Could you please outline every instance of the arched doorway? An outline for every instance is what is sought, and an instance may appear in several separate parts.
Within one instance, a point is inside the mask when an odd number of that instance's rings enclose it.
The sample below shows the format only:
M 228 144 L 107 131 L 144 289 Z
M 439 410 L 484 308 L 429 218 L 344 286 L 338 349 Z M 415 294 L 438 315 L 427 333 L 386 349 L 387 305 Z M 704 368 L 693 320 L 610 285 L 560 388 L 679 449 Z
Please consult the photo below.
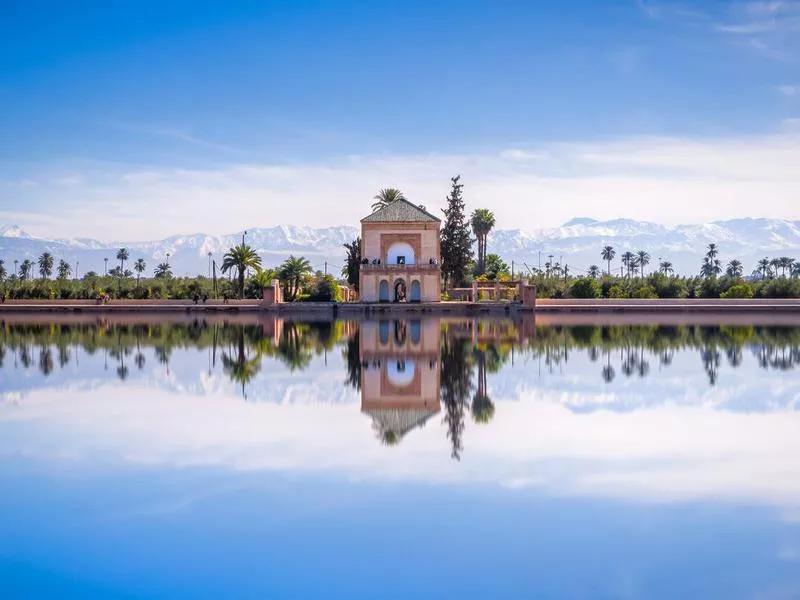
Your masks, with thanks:
M 394 289 L 394 302 L 403 302 L 407 301 L 407 287 L 405 281 L 402 279 L 400 279 L 395 282 Z
M 379 302 L 390 302 L 389 284 L 387 280 L 381 280 L 379 286 Z
M 409 297 L 409 302 L 421 302 L 421 286 L 419 280 L 415 280 L 411 282 Z

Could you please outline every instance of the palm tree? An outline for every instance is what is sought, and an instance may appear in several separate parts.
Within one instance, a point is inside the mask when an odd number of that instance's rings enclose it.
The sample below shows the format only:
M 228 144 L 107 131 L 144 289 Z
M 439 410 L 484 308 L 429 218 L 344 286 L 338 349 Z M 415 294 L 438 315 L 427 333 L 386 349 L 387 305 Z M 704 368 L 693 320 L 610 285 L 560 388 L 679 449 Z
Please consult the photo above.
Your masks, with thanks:
M 603 247 L 601 255 L 603 260 L 607 261 L 608 267 L 608 275 L 611 276 L 611 269 L 610 265 L 611 261 L 616 255 L 615 249 L 611 245 L 607 245 Z
M 279 277 L 284 285 L 284 294 L 287 300 L 294 301 L 299 293 L 303 277 L 312 271 L 310 263 L 303 257 L 297 258 L 292 255 L 279 267 Z
M 791 275 L 795 278 L 800 278 L 800 261 L 796 261 L 793 265 Z M 2 265 L 1 264 L 0 267 L 0 271 L 2 267 Z
M 795 262 L 793 258 L 789 257 L 781 257 L 777 260 L 779 261 L 779 265 L 782 270 L 782 276 L 786 276 L 787 271 L 791 272 L 792 267 Z
M 19 265 L 19 279 L 23 281 L 28 280 L 33 267 L 33 263 L 30 259 L 26 259 Z
M 142 273 L 146 270 L 146 264 L 143 258 L 138 258 L 134 264 L 134 270 L 137 274 L 137 287 L 139 287 L 140 278 Z
M 646 265 L 650 263 L 650 254 L 643 250 L 639 250 L 636 255 L 637 264 L 640 270 L 640 276 L 644 278 L 644 269 Z
M 714 260 L 713 259 L 717 257 L 719 251 L 716 243 L 709 243 L 707 247 L 707 249 L 706 256 L 710 259 Z
M 728 264 L 726 268 L 726 276 L 733 277 L 737 278 L 742 277 L 743 271 L 743 266 L 741 262 L 736 259 L 732 259 Z
M 598 278 L 600 274 L 600 270 L 598 266 L 596 265 L 591 265 L 588 270 L 588 276 L 592 278 L 592 279 L 596 279 Z
M 39 272 L 43 280 L 49 278 L 52 273 L 54 264 L 54 258 L 49 252 L 45 252 L 39 257 L 38 262 Z
M 172 273 L 170 265 L 165 262 L 157 265 L 156 270 L 155 268 L 154 274 L 155 278 L 163 279 L 172 277 Z
M 238 269 L 238 278 L 240 298 L 244 298 L 244 289 L 245 273 L 248 268 L 260 269 L 261 263 L 261 259 L 252 247 L 243 243 L 243 244 L 230 248 L 228 252 L 224 254 L 221 270 L 224 273 Z
M 477 209 L 473 211 L 470 221 L 473 231 L 477 239 L 478 249 L 478 273 L 482 275 L 485 271 L 485 266 L 487 250 L 487 243 L 488 235 L 495 225 L 495 215 L 488 209 Z
M 721 263 L 719 259 L 713 258 L 707 256 L 704 257 L 700 272 L 702 276 L 709 278 L 714 278 L 722 272 Z
M 407 200 L 400 190 L 395 188 L 383 188 L 372 198 L 376 201 L 372 205 L 373 212 L 374 212 L 398 200 Z
M 129 253 L 127 248 L 122 248 L 117 251 L 116 257 L 120 262 L 120 269 L 119 273 L 122 274 L 124 273 L 124 263 L 129 257 Z
M 666 275 L 672 275 L 674 272 L 673 264 L 669 261 L 664 260 L 659 263 L 659 272 Z
M 625 267 L 627 276 L 630 277 L 631 270 L 632 270 L 635 263 L 636 258 L 634 254 L 630 251 L 626 251 L 621 258 L 623 266 Z
M 5 262 L 2 260 L 0 260 L 0 282 L 2 282 L 6 279 L 7 273 L 7 271 L 5 267 Z
M 776 258 L 774 258 L 769 261 L 771 269 L 773 276 L 777 277 L 778 273 L 778 269 L 780 268 L 781 264 L 780 259 Z
M 757 264 L 758 264 L 757 271 L 761 273 L 762 279 L 767 278 L 771 273 L 770 260 L 766 257 L 759 260 Z
M 72 270 L 70 265 L 66 260 L 61 259 L 58 266 L 57 271 L 58 275 L 58 279 L 62 281 L 68 279 L 71 274 Z

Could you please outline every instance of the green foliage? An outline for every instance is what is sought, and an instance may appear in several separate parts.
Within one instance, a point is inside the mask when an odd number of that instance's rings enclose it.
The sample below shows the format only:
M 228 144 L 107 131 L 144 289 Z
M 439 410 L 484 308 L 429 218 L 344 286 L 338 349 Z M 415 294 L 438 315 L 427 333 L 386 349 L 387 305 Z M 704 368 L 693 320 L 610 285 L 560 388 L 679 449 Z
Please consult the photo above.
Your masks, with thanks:
M 497 254 L 488 254 L 485 258 L 485 274 L 488 280 L 492 280 L 493 281 L 499 279 L 503 275 L 509 275 L 510 273 L 509 267 L 505 261 Z
M 599 283 L 594 279 L 586 277 L 575 280 L 570 287 L 570 296 L 574 298 L 589 299 L 601 297 L 602 289 Z
M 619 299 L 626 298 L 627 294 L 621 286 L 617 284 L 612 284 L 609 288 L 606 294 L 606 297 L 612 299 Z
M 283 291 L 285 300 L 291 302 L 297 300 L 305 277 L 311 273 L 311 266 L 308 260 L 303 257 L 298 258 L 292 255 L 278 268 L 278 274 L 283 286 Z
M 688 295 L 688 291 L 684 281 L 677 277 L 671 277 L 661 273 L 652 274 L 648 279 L 649 285 L 653 287 L 656 293 L 658 298 L 683 298 Z
M 631 295 L 632 298 L 643 299 L 654 299 L 659 298 L 654 287 L 650 285 L 644 285 L 634 290 L 634 291 Z
M 789 279 L 785 277 L 779 277 L 779 278 L 768 280 L 759 284 L 755 291 L 757 297 L 770 298 L 796 298 L 800 297 L 800 280 L 796 279 Z
M 443 211 L 445 215 L 445 223 L 441 231 L 441 247 L 442 261 L 441 270 L 446 289 L 450 284 L 458 285 L 466 279 L 473 254 L 471 232 L 465 216 L 465 204 L 462 197 L 463 184 L 460 184 L 460 175 L 451 178 L 452 185 L 451 192 L 447 199 L 447 207 Z
M 229 249 L 224 255 L 221 270 L 223 274 L 235 269 L 238 271 L 238 289 L 240 298 L 244 297 L 245 274 L 247 269 L 259 270 L 261 266 L 261 259 L 253 248 L 244 243 Z
M 346 258 L 345 263 L 342 268 L 341 274 L 352 288 L 358 291 L 359 287 L 359 281 L 361 258 L 361 240 L 360 236 L 350 242 L 343 245 L 346 250 Z
M 495 215 L 488 209 L 477 209 L 473 211 L 470 220 L 472 230 L 476 237 L 478 250 L 477 274 L 481 274 L 485 273 L 488 267 L 486 263 L 487 261 L 487 245 L 488 235 L 495 225 Z
M 308 300 L 316 302 L 340 302 L 342 298 L 340 287 L 334 278 L 330 275 L 326 275 L 317 278 L 309 294 Z
M 748 299 L 754 297 L 754 292 L 752 286 L 745 283 L 732 285 L 728 290 L 720 294 L 720 298 L 741 298 Z
M 372 210 L 374 212 L 398 200 L 407 200 L 400 190 L 395 188 L 383 188 L 372 198 L 376 201 L 372 205 Z

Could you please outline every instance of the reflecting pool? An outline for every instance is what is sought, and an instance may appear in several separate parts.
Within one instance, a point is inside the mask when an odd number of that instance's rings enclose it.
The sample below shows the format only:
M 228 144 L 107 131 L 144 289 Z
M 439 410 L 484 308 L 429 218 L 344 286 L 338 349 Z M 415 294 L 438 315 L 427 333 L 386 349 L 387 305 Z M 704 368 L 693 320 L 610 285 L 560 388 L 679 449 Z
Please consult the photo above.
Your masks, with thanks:
M 135 316 L 4 318 L 0 326 L 0 580 L 4 598 L 800 598 L 800 322 L 774 320 L 627 320 L 434 318 L 354 321 L 295 321 L 253 316 L 158 319 Z

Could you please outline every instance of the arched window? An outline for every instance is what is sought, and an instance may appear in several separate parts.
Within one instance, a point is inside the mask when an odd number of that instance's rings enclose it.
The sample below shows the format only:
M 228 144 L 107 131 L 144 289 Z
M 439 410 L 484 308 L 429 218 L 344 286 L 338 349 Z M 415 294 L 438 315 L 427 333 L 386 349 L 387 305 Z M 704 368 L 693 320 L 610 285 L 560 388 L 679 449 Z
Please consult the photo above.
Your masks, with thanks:
M 379 302 L 390 302 L 389 282 L 385 280 L 381 280 L 379 286 Z
M 390 329 L 390 325 L 389 321 L 385 320 L 381 320 L 379 323 L 379 336 L 380 344 L 384 345 L 388 344 L 389 340 Z
M 419 280 L 415 280 L 411 282 L 409 297 L 409 302 L 421 302 L 421 286 Z
M 392 265 L 401 264 L 412 265 L 416 264 L 416 259 L 414 250 L 410 244 L 403 242 L 394 242 L 389 248 L 387 252 L 387 264 Z

